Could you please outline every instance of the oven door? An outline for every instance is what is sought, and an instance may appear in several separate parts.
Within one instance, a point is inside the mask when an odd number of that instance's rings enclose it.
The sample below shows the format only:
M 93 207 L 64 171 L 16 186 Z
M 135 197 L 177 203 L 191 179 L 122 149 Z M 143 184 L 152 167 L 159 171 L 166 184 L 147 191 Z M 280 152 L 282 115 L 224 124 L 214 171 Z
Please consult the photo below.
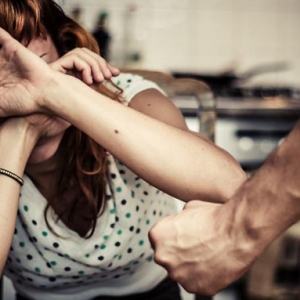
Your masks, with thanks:
M 245 170 L 250 171 L 259 167 L 270 153 L 279 145 L 288 134 L 295 124 L 298 118 L 294 117 L 270 117 L 262 116 L 258 117 L 252 116 L 234 117 L 219 117 L 216 126 L 216 144 L 230 153 L 242 166 Z

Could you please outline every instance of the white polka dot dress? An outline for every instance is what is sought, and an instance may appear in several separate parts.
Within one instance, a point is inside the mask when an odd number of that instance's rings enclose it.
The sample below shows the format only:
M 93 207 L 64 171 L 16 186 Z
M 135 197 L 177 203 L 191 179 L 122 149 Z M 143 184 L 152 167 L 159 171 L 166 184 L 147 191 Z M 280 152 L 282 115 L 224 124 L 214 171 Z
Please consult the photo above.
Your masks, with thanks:
M 153 253 L 148 238 L 148 231 L 160 218 L 178 211 L 174 199 L 153 187 L 137 176 L 112 156 L 108 154 L 108 181 L 106 189 L 107 204 L 104 213 L 99 217 L 95 231 L 92 237 L 88 239 L 83 239 L 76 233 L 67 228 L 62 222 L 55 222 L 52 210 L 48 217 L 49 222 L 54 231 L 50 231 L 44 220 L 44 210 L 47 203 L 45 198 L 41 195 L 32 182 L 25 174 L 24 179 L 25 183 L 22 188 L 15 232 L 11 248 L 5 269 L 5 275 L 12 279 L 16 289 L 21 294 L 31 299 L 68 299 L 79 300 L 90 299 L 98 295 L 123 295 L 142 292 L 150 289 L 159 283 L 166 275 L 166 271 L 153 261 Z M 144 80 L 140 77 L 129 74 L 122 74 L 113 80 L 124 90 L 124 96 L 129 102 L 136 93 L 147 88 L 157 88 L 154 83 Z

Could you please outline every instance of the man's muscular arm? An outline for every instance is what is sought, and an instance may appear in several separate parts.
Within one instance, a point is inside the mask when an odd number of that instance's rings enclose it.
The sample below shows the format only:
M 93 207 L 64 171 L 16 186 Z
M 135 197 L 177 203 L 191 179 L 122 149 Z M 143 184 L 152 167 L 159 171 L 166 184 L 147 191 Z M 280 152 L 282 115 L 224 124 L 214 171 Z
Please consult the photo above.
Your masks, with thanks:
M 170 216 L 157 223 L 150 232 L 150 238 L 155 249 L 155 260 L 169 271 L 170 276 L 177 280 L 187 291 L 203 295 L 213 295 L 240 277 L 251 265 L 273 240 L 300 219 L 300 120 L 282 144 L 269 157 L 264 164 L 251 178 L 247 180 L 230 200 L 223 205 L 219 205 L 194 201 L 190 202 L 185 206 L 184 210 L 175 216 Z

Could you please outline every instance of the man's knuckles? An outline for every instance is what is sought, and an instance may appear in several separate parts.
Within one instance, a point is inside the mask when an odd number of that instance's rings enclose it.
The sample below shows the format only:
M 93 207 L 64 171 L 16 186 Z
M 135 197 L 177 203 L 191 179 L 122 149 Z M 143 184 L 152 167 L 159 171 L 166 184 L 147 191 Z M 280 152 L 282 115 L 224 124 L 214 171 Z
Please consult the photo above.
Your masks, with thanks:
M 170 235 L 171 225 L 172 216 L 168 216 L 157 222 L 150 230 L 148 234 L 150 240 L 154 245 L 157 243 L 163 243 L 168 236 Z

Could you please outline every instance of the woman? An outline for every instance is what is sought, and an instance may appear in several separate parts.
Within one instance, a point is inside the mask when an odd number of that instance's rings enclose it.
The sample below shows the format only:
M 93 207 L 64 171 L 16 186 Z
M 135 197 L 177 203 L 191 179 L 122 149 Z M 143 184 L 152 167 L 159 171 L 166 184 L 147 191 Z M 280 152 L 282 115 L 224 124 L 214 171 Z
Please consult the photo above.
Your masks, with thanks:
M 153 254 L 147 236 L 150 229 L 159 219 L 176 211 L 176 206 L 171 195 L 182 200 L 201 199 L 217 202 L 222 202 L 232 195 L 245 178 L 245 174 L 232 157 L 199 135 L 189 132 L 182 116 L 172 102 L 164 96 L 156 85 L 137 76 L 121 74 L 98 55 L 96 43 L 87 32 L 66 16 L 52 0 L 2 0 L 0 4 L 0 79 L 0 115 L 3 120 L 0 130 L 0 224 L 2 229 L 0 234 L 1 246 L 0 265 L 6 275 L 12 279 L 20 299 L 181 299 L 177 285 L 167 278 L 167 272 L 153 261 Z M 102 83 L 105 79 L 114 81 L 115 85 Z M 94 90 L 100 84 L 100 94 Z

